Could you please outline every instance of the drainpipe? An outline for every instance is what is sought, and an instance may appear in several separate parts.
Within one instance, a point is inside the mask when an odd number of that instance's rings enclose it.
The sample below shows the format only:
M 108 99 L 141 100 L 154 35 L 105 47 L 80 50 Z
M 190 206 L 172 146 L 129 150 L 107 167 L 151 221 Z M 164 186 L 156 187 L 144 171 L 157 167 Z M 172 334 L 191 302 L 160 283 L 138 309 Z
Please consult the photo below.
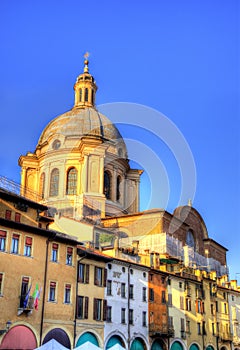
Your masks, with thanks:
M 75 311 L 74 328 L 74 334 L 73 347 L 75 347 L 76 338 L 77 334 L 76 330 L 77 326 L 77 305 L 78 289 L 78 267 L 80 262 L 87 257 L 87 254 L 85 254 L 85 255 L 78 260 L 77 261 L 76 281 L 76 290 L 75 307 Z
M 130 266 L 132 265 L 129 265 L 128 268 L 128 296 L 127 294 L 128 300 L 128 349 L 130 350 L 130 328 L 129 317 L 130 301 L 129 295 L 130 289 Z

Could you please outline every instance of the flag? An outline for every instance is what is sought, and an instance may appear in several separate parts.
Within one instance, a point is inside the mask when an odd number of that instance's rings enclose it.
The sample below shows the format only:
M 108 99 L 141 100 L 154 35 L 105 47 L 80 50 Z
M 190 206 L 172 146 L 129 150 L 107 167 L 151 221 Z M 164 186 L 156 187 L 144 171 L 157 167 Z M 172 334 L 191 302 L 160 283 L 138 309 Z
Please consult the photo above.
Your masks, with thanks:
M 32 285 L 33 284 L 31 284 L 27 293 L 24 300 L 23 305 L 24 308 L 27 308 L 29 296 L 30 296 L 30 292 Z
M 41 289 L 39 291 L 39 287 L 37 282 L 33 295 L 34 301 L 34 307 L 37 311 L 38 309 L 38 303 L 40 295 Z

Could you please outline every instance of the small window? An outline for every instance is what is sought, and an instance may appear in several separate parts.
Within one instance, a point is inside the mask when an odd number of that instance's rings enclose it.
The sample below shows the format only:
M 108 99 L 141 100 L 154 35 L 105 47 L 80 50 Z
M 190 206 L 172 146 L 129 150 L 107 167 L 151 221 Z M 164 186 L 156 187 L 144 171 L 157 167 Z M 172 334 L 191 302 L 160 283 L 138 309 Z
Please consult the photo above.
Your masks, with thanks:
M 82 89 L 80 89 L 79 94 L 79 101 L 82 102 Z
M 85 88 L 85 102 L 88 102 L 88 90 L 89 89 Z
M 166 302 L 166 295 L 165 291 L 162 291 L 162 304 L 165 304 Z
M 56 141 L 55 139 L 52 145 L 52 148 L 55 150 L 59 149 L 61 145 L 61 144 L 60 140 L 56 139 Z
M 106 197 L 106 199 L 111 199 L 111 176 L 109 172 L 107 171 L 105 171 L 104 174 L 104 194 Z
M 182 288 L 182 282 L 179 282 L 179 288 Z
M 126 323 L 126 310 L 127 309 L 123 308 L 121 310 L 121 323 L 124 324 Z
M 121 283 L 121 297 L 124 298 L 126 297 L 126 284 L 125 283 Z
M 78 282 L 83 283 L 84 283 L 88 284 L 89 282 L 89 266 L 90 265 L 86 264 L 79 263 L 78 268 Z
M 20 236 L 17 234 L 13 234 L 12 237 L 11 252 L 11 253 L 16 254 L 20 253 L 19 252 L 19 242 Z
M 50 283 L 49 294 L 49 301 L 54 302 L 56 301 L 56 282 L 51 281 Z
M 94 284 L 101 287 L 106 286 L 106 272 L 107 270 L 103 268 L 97 267 L 95 265 L 95 267 Z
M 146 311 L 143 311 L 142 314 L 142 326 L 145 327 L 147 326 L 147 315 Z
M 112 295 L 112 282 L 113 281 L 109 280 L 107 282 L 107 295 L 110 296 Z
M 170 293 L 168 293 L 168 306 L 172 306 L 172 294 Z
M 201 335 L 201 323 L 197 323 L 197 334 L 200 335 Z
M 29 285 L 29 277 L 22 277 L 21 291 L 20 300 L 20 308 L 27 308 L 29 299 L 30 289 L 31 287 Z
M 73 260 L 73 248 L 71 247 L 67 247 L 66 260 L 66 265 L 72 266 Z
M 154 299 L 154 290 L 155 289 L 151 288 L 149 290 L 149 301 L 152 301 L 153 303 Z
M 145 302 L 147 301 L 147 291 L 146 287 L 143 287 L 142 290 L 142 301 Z
M 66 304 L 70 304 L 71 296 L 71 284 L 66 284 L 65 286 L 65 290 L 64 303 Z
M 52 170 L 50 178 L 50 190 L 49 194 L 51 196 L 49 197 L 58 196 L 59 186 L 59 170 L 56 168 Z
M 0 230 L 0 251 L 4 252 L 6 249 L 6 242 L 7 232 L 3 230 Z
M 130 299 L 134 299 L 134 286 L 131 284 L 130 283 L 129 290 L 129 297 Z
M 40 177 L 40 183 L 39 190 L 40 196 L 43 200 L 44 196 L 45 190 L 45 173 L 43 172 Z
M 143 272 L 143 277 L 146 278 L 146 272 Z
M 125 267 L 122 267 L 122 272 L 125 273 Z
M 107 306 L 106 311 L 106 321 L 108 322 L 112 322 L 112 307 L 111 306 Z
M 130 269 L 130 274 L 133 274 L 133 269 Z
M 129 309 L 129 324 L 132 325 L 133 325 L 133 309 Z
M 112 269 L 112 264 L 109 263 L 108 265 L 108 269 Z
M 52 252 L 51 261 L 53 262 L 57 262 L 58 260 L 58 244 L 54 243 L 52 245 Z
M 5 219 L 10 220 L 11 220 L 11 214 L 12 214 L 11 210 L 6 210 L 5 215 Z
M 67 195 L 76 195 L 77 193 L 77 172 L 76 168 L 70 168 L 67 173 L 67 186 L 66 191 Z
M 87 297 L 82 296 L 78 296 L 77 299 L 77 318 L 82 319 L 88 319 L 88 310 L 89 298 Z
M 3 280 L 4 276 L 3 273 L 0 273 L 0 295 L 3 295 Z
M 119 201 L 121 196 L 120 186 L 121 182 L 121 177 L 119 176 L 117 177 L 116 192 L 116 197 L 117 201 Z
M 94 298 L 94 310 L 93 319 L 97 321 L 101 321 L 102 317 L 102 299 L 98 299 Z
M 21 218 L 21 214 L 19 213 L 15 213 L 15 222 L 20 223 Z
M 31 256 L 32 248 L 32 238 L 30 237 L 26 237 L 25 240 L 24 251 L 24 255 L 29 257 Z

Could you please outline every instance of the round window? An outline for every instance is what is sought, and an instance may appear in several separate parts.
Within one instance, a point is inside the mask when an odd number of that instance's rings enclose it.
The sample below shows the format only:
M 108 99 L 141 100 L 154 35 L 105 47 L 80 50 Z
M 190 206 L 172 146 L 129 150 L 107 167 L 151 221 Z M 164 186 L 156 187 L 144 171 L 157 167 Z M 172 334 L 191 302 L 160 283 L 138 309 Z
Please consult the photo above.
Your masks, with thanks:
M 59 141 L 58 139 L 54 141 L 52 145 L 52 148 L 55 150 L 59 149 L 61 145 L 60 139 Z

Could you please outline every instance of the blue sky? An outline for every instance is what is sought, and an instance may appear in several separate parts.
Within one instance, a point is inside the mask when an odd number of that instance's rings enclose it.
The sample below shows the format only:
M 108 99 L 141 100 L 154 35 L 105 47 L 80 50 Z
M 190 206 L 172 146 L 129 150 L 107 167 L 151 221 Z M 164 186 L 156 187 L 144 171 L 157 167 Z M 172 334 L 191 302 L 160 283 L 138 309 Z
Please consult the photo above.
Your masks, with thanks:
M 0 51 L 1 55 L 0 76 L 1 150 L 0 154 L 1 174 L 19 182 L 21 173 L 17 163 L 19 155 L 34 150 L 41 131 L 52 118 L 71 108 L 73 104 L 73 85 L 77 76 L 81 73 L 85 50 L 90 52 L 90 70 L 98 83 L 97 104 L 125 102 L 145 105 L 162 113 L 173 122 L 189 144 L 196 167 L 196 190 L 193 205 L 201 214 L 207 225 L 209 236 L 228 248 L 228 262 L 232 279 L 240 272 L 239 250 L 240 246 L 240 228 L 239 221 L 240 199 L 239 179 L 240 171 L 239 135 L 240 89 L 239 51 L 240 25 L 238 0 L 157 0 L 85 1 L 73 0 L 61 1 L 1 0 L 0 5 Z M 178 169 L 171 153 L 167 151 L 165 145 L 151 135 L 144 134 L 130 127 L 119 127 L 126 138 L 136 137 L 148 144 L 161 159 L 166 169 L 170 185 L 171 193 L 167 208 L 171 213 L 177 205 L 181 186 Z M 143 210 L 149 195 L 149 185 L 151 181 L 145 173 L 142 186 Z

